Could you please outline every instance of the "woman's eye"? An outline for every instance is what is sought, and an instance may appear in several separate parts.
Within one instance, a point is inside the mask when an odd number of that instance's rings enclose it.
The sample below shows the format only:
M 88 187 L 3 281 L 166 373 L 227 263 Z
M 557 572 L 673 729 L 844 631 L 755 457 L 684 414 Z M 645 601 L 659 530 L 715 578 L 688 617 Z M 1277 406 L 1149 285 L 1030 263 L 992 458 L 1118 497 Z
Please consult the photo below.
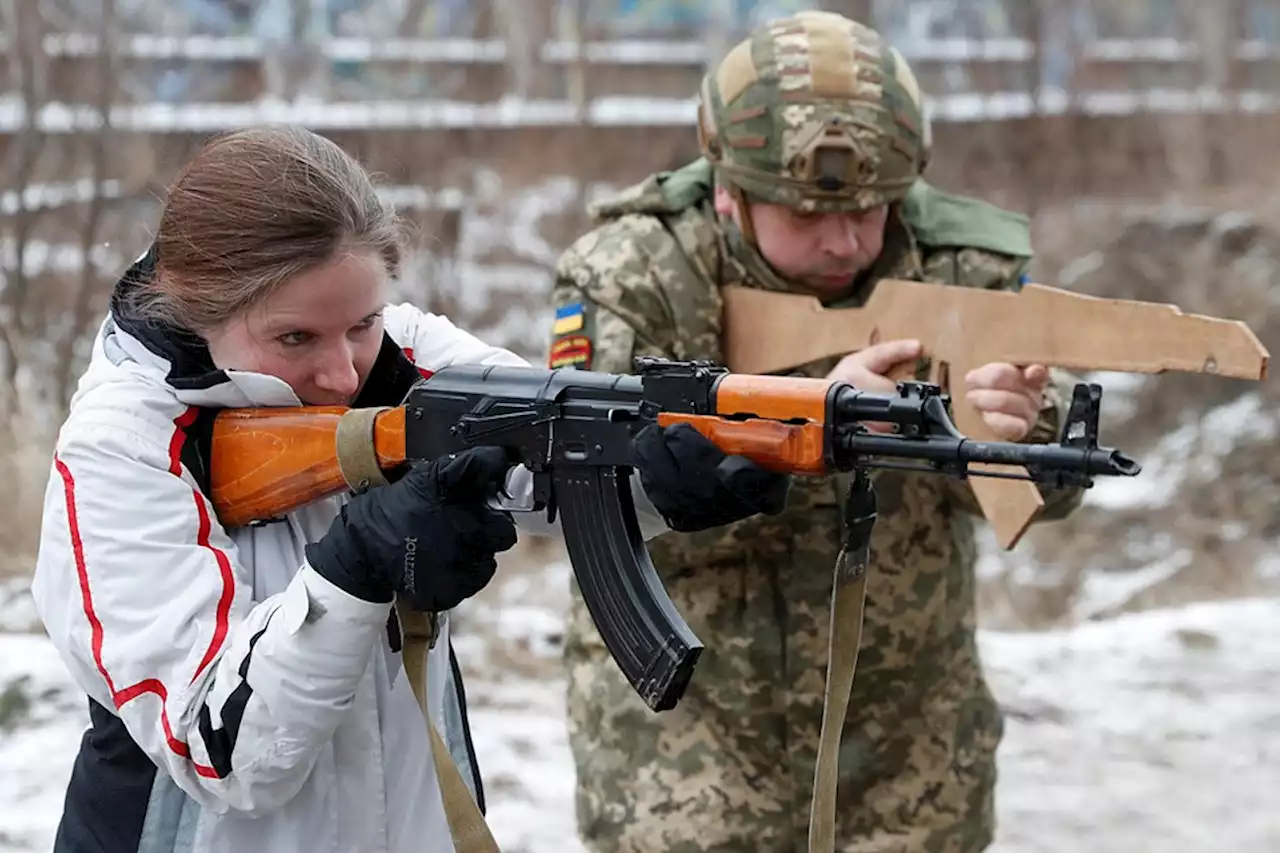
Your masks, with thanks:
M 353 327 L 350 334 L 358 335 L 362 336 L 373 331 L 381 317 L 381 314 L 374 314 L 365 318 Z
M 278 341 L 287 346 L 296 346 L 305 343 L 309 338 L 308 334 L 304 332 L 291 332 L 278 337 Z

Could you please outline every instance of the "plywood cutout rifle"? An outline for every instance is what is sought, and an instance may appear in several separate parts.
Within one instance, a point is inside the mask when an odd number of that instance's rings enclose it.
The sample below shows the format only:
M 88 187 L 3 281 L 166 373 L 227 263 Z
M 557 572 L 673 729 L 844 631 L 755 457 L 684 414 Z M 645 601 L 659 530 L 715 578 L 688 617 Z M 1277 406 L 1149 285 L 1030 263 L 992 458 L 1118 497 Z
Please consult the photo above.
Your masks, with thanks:
M 1082 295 L 1035 283 L 1027 284 L 1018 293 L 894 279 L 879 280 L 864 306 L 855 308 L 825 308 L 816 297 L 736 286 L 723 287 L 722 342 L 727 368 L 738 373 L 777 374 L 826 357 L 847 355 L 883 340 L 918 339 L 930 364 L 929 381 L 952 396 L 954 423 L 961 433 L 981 441 L 995 438 L 978 411 L 952 389 L 971 369 L 993 362 L 1056 367 L 1074 371 L 1108 371 L 1156 374 L 1174 370 L 1258 381 L 1267 377 L 1269 353 L 1245 322 L 1183 313 L 1176 305 Z M 1034 482 L 982 476 L 971 481 L 977 501 L 1003 548 L 1013 549 L 1045 504 Z

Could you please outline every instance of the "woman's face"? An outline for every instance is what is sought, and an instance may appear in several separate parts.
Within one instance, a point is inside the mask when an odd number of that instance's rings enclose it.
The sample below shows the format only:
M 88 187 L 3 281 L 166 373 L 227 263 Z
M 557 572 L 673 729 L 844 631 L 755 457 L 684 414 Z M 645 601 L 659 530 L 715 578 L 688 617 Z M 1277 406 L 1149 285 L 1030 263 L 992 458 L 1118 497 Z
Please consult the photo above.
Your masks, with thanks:
M 266 299 L 204 336 L 217 368 L 272 374 L 288 383 L 304 405 L 350 405 L 359 394 L 378 355 L 383 335 L 382 313 L 389 279 L 383 259 L 374 251 L 357 249 L 340 253 L 327 263 L 292 277 Z

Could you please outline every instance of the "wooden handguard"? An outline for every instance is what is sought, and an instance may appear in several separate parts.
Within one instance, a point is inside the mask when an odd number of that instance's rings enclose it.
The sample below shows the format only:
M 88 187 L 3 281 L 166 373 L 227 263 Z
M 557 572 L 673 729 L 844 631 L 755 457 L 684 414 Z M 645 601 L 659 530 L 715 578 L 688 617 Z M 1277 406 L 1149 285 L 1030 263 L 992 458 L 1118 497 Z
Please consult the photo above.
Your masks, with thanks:
M 717 385 L 715 415 L 659 414 L 658 423 L 664 426 L 680 422 L 688 422 L 726 453 L 741 455 L 772 471 L 816 475 L 825 474 L 825 426 L 827 418 L 827 399 L 832 381 L 818 379 L 727 374 Z M 733 420 L 744 416 L 778 420 Z

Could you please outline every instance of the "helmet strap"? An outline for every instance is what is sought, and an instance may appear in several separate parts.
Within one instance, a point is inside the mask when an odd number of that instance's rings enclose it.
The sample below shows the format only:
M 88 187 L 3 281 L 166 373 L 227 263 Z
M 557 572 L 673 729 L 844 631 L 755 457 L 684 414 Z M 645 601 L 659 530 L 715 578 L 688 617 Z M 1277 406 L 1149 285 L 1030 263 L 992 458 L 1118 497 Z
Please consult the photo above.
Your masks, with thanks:
M 736 203 L 739 214 L 739 229 L 745 244 L 758 250 L 758 246 L 751 216 L 751 208 L 745 193 L 740 186 L 733 182 L 727 182 L 729 193 Z
M 746 273 L 768 289 L 785 291 L 801 285 L 788 279 L 771 264 L 761 251 L 751 215 L 751 209 L 744 190 L 732 182 L 726 181 L 725 187 L 738 206 L 739 214 L 737 222 L 729 221 L 729 245 L 738 263 L 745 269 Z

